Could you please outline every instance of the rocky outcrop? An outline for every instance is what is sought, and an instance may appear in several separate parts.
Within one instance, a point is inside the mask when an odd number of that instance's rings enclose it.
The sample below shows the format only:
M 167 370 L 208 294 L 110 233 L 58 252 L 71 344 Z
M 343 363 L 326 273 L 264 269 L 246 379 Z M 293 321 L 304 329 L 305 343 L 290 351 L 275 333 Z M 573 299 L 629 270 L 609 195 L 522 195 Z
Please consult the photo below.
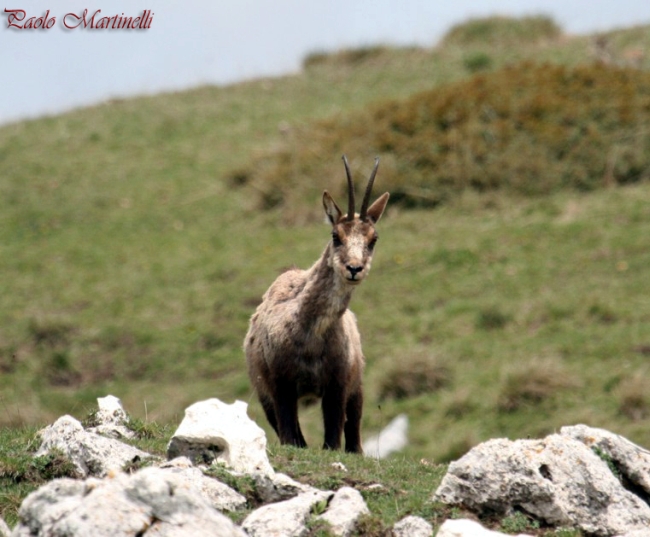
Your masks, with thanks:
M 58 536 L 130 537 L 151 535 L 173 537 L 205 537 L 217 535 L 227 537 L 245 537 L 245 533 L 225 516 L 217 511 L 186 481 L 173 473 L 157 468 L 145 468 L 132 475 L 120 474 L 113 478 L 100 480 L 95 478 L 76 480 L 66 478 L 54 480 L 28 496 L 23 503 L 19 512 L 20 522 L 13 532 L 11 537 Z
M 349 487 L 327 492 L 298 482 L 273 470 L 266 455 L 266 439 L 263 431 L 246 416 L 246 403 L 225 404 L 215 399 L 193 404 L 167 447 L 169 460 L 163 462 L 116 439 L 130 436 L 129 421 L 117 398 L 100 398 L 100 408 L 87 431 L 72 417 L 66 415 L 39 433 L 43 442 L 36 455 L 44 455 L 54 448 L 72 461 L 81 479 L 56 479 L 29 495 L 19 510 L 20 522 L 11 535 L 15 537 L 75 536 L 181 536 L 189 535 L 278 536 L 304 535 L 312 524 L 322 524 L 335 536 L 353 535 L 361 518 L 370 512 L 359 491 Z M 461 459 L 452 463 L 432 499 L 474 511 L 478 515 L 500 513 L 503 517 L 523 512 L 527 517 L 549 526 L 575 527 L 590 535 L 609 537 L 647 537 L 650 533 L 650 453 L 621 437 L 606 431 L 577 425 L 540 440 L 491 440 L 473 448 Z M 237 527 L 223 512 L 251 509 L 245 497 L 210 475 L 222 475 L 223 470 L 206 471 L 216 464 L 229 472 L 228 481 L 241 479 L 255 490 L 249 499 L 256 506 Z M 447 520 L 438 530 L 437 537 L 502 536 L 472 520 Z M 409 515 L 392 526 L 393 536 L 426 537 L 435 531 L 427 520 Z M 331 467 L 348 472 L 340 462 Z M 0 524 L 0 537 L 10 532 Z M 143 463 L 151 466 L 137 470 Z
M 644 468 L 643 450 L 623 439 L 615 442 L 611 434 L 581 426 L 563 429 L 562 434 L 553 434 L 541 440 L 515 440 L 499 439 L 488 441 L 474 448 L 459 460 L 452 463 L 436 492 L 434 498 L 449 504 L 460 504 L 479 513 L 486 512 L 509 514 L 518 509 L 552 526 L 578 527 L 586 533 L 601 536 L 621 535 L 636 530 L 647 530 L 650 526 L 650 506 L 637 494 L 648 475 Z M 610 462 L 616 460 L 616 468 L 612 468 L 602 456 L 592 448 L 598 445 L 607 450 Z M 630 491 L 623 483 L 638 483 Z M 616 471 L 624 472 L 633 468 L 628 474 L 616 475 Z
M 344 487 L 337 492 L 318 490 L 274 471 L 266 456 L 266 438 L 262 430 L 246 416 L 246 404 L 239 402 L 229 406 L 215 399 L 191 405 L 168 447 L 169 461 L 163 462 L 114 438 L 129 438 L 128 419 L 116 397 L 98 399 L 100 410 L 93 416 L 91 429 L 85 430 L 80 422 L 66 415 L 39 433 L 43 442 L 37 454 L 44 455 L 53 449 L 63 452 L 73 463 L 81 480 L 67 478 L 54 480 L 31 494 L 24 501 L 19 512 L 20 522 L 11 535 L 15 537 L 84 536 L 189 536 L 302 535 L 306 530 L 306 524 L 317 517 L 328 524 L 334 535 L 350 535 L 359 516 L 369 511 L 358 490 Z M 213 463 L 229 469 L 235 477 L 245 476 L 254 483 L 257 498 L 265 504 L 247 515 L 241 528 L 235 526 L 222 512 L 248 508 L 246 498 L 203 472 Z M 145 461 L 157 466 L 141 469 L 131 474 L 123 472 L 124 466 L 133 467 Z

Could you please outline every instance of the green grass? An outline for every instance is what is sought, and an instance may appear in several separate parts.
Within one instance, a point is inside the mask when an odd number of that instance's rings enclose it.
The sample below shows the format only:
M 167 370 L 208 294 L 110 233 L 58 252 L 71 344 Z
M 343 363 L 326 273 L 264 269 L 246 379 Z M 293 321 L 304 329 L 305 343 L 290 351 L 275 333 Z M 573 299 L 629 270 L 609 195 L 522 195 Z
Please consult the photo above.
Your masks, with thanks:
M 289 210 L 259 211 L 249 189 L 233 186 L 239 171 L 318 119 L 353 116 L 365 107 L 388 99 L 398 99 L 470 76 L 477 66 L 466 59 L 477 51 L 470 46 L 448 43 L 431 50 L 378 48 L 310 60 L 299 75 L 120 101 L 0 128 L 0 400 L 1 512 L 11 511 L 37 481 L 20 480 L 28 459 L 17 462 L 15 453 L 32 443 L 34 430 L 66 413 L 82 417 L 96 406 L 95 398 L 111 393 L 121 398 L 127 411 L 141 424 L 149 446 L 163 445 L 189 404 L 208 397 L 250 402 L 249 414 L 268 431 L 274 464 L 300 476 L 322 456 L 322 468 L 330 460 L 318 450 L 292 453 L 278 446 L 250 389 L 243 362 L 242 342 L 250 316 L 264 291 L 284 266 L 313 264 L 330 237 L 319 204 L 297 198 Z M 370 280 L 356 291 L 351 305 L 357 315 L 367 358 L 364 436 L 372 435 L 399 413 L 409 414 L 409 447 L 394 459 L 380 463 L 344 458 L 345 465 L 384 483 L 388 492 L 364 492 L 369 503 L 387 511 L 386 520 L 366 522 L 379 527 L 412 510 L 438 520 L 421 499 L 433 491 L 439 463 L 456 458 L 478 442 L 495 436 L 536 437 L 577 422 L 610 429 L 642 445 L 650 445 L 645 418 L 650 412 L 645 382 L 650 334 L 647 267 L 650 263 L 650 184 L 602 188 L 586 193 L 562 190 L 533 198 L 506 192 L 464 192 L 435 210 L 391 206 L 379 225 L 380 238 Z M 486 72 L 529 58 L 569 65 L 592 62 L 589 37 L 561 38 L 514 47 L 486 47 L 480 69 Z M 336 190 L 344 181 L 339 152 L 330 155 L 332 174 L 304 176 L 304 187 L 315 200 L 325 188 Z M 609 37 L 615 51 L 649 43 L 647 28 L 615 32 Z M 302 412 L 307 443 L 316 447 L 322 443 L 322 425 L 317 407 Z M 398 489 L 409 490 L 421 471 L 432 482 L 414 497 L 402 497 Z M 343 480 L 326 468 L 315 481 Z M 409 375 L 408 363 L 428 382 L 417 383 Z M 548 368 L 567 378 L 565 383 L 549 378 Z M 366 172 L 360 159 L 354 173 Z M 383 189 L 381 167 L 376 191 Z M 393 385 L 398 377 L 406 389 Z M 432 463 L 423 469 L 420 458 Z

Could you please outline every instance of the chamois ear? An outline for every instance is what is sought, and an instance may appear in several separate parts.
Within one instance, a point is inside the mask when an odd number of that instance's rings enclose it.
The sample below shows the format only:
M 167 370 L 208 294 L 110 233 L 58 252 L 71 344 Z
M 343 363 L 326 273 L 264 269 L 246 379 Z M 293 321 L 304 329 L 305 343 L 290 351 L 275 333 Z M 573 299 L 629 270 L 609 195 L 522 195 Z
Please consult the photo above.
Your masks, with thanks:
M 379 221 L 384 211 L 388 201 L 390 193 L 386 192 L 375 201 L 367 210 L 367 217 L 375 224 Z
M 335 225 L 339 221 L 342 216 L 342 212 L 336 203 L 328 192 L 324 190 L 323 197 L 323 205 L 326 213 L 332 225 Z

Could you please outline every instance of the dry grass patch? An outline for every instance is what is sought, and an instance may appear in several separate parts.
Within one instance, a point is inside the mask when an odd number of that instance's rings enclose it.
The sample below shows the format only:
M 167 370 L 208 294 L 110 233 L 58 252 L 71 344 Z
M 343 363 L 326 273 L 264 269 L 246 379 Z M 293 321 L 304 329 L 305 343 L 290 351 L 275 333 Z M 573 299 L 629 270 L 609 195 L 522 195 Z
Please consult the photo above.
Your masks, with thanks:
M 434 392 L 449 384 L 452 376 L 451 370 L 445 361 L 433 354 L 425 352 L 418 352 L 402 359 L 396 360 L 396 364 L 386 374 L 381 381 L 379 393 L 380 400 L 391 399 L 400 400 L 416 396 L 421 394 Z
M 557 358 L 547 358 L 537 359 L 533 358 L 527 362 L 516 365 L 506 372 L 501 386 L 497 404 L 498 409 L 503 412 L 514 412 L 524 407 L 538 405 L 554 396 L 560 391 L 579 385 L 578 381 Z
M 619 411 L 622 415 L 633 421 L 640 421 L 650 416 L 650 379 L 645 375 L 638 373 L 622 381 L 618 387 Z

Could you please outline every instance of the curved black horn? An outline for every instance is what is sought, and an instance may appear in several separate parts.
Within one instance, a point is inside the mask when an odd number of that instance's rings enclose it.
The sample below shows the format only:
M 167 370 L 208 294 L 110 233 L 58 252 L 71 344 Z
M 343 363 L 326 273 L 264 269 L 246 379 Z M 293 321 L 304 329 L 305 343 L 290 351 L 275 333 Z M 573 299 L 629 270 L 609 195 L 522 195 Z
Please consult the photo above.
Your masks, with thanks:
M 362 204 L 360 212 L 360 219 L 365 220 L 367 215 L 366 214 L 369 205 L 371 193 L 375 177 L 378 169 L 379 163 L 379 157 L 375 157 L 375 164 L 367 185 Z
M 355 198 L 354 187 L 347 159 L 345 155 L 342 156 L 344 164 L 347 178 L 348 186 L 348 207 L 347 220 L 350 221 L 354 219 L 355 213 Z

